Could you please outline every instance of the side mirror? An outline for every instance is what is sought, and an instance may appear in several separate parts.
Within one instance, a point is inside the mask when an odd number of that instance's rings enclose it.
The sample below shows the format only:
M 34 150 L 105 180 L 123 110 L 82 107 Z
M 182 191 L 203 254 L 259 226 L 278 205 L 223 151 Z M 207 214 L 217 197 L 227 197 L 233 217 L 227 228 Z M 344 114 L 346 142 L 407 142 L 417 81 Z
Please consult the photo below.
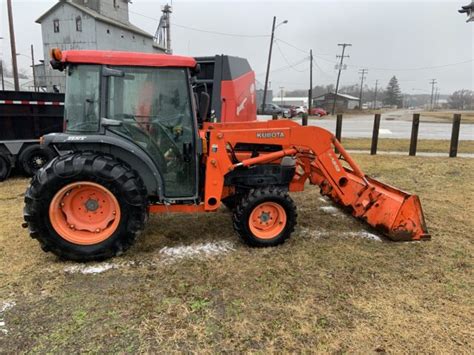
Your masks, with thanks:
M 101 118 L 100 122 L 103 127 L 118 127 L 122 126 L 123 122 L 118 120 L 111 119 L 105 118 Z
M 207 119 L 207 114 L 209 110 L 210 100 L 210 96 L 209 94 L 205 92 L 201 92 L 200 94 L 199 105 L 199 116 L 202 121 L 205 121 L 206 117 Z

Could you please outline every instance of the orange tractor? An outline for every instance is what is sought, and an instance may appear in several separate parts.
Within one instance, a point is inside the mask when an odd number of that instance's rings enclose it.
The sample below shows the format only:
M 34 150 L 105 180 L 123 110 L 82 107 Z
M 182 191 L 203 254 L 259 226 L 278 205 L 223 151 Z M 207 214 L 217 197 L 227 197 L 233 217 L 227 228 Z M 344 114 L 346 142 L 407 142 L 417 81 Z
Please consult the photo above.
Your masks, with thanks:
M 214 83 L 212 94 L 206 89 L 205 80 L 199 81 L 199 68 L 194 58 L 167 55 L 100 51 L 65 51 L 53 50 L 51 63 L 54 68 L 67 71 L 65 107 L 65 133 L 53 133 L 43 137 L 43 144 L 56 150 L 59 156 L 42 168 L 33 178 L 25 196 L 24 217 L 32 238 L 37 239 L 45 251 L 50 251 L 64 258 L 83 261 L 103 259 L 120 254 L 129 248 L 143 229 L 149 213 L 183 212 L 188 213 L 217 211 L 222 203 L 233 210 L 233 228 L 245 243 L 254 246 L 275 246 L 290 238 L 297 221 L 296 208 L 289 193 L 304 190 L 306 182 L 319 186 L 323 195 L 393 240 L 421 240 L 429 237 L 418 197 L 386 185 L 365 175 L 331 133 L 319 127 L 305 127 L 289 120 L 257 122 L 255 112 L 255 89 L 252 73 L 244 62 L 224 63 L 217 69 L 224 74 L 220 83 Z M 210 109 L 211 95 L 218 113 Z

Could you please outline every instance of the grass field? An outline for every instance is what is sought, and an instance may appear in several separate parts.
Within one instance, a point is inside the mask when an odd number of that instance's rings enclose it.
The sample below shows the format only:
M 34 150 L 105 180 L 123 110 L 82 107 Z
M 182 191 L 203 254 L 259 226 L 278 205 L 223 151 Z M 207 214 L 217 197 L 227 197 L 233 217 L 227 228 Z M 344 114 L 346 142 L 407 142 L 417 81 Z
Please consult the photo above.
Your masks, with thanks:
M 452 122 L 454 113 L 461 113 L 461 123 L 474 123 L 474 111 L 433 111 L 435 112 L 428 111 L 425 112 L 421 112 L 421 119 L 426 122 L 430 121 L 437 122 L 441 122 L 445 121 Z
M 363 225 L 340 212 L 335 212 L 327 201 L 319 198 L 318 187 L 309 187 L 304 194 L 294 194 L 298 207 L 298 226 L 293 238 L 281 247 L 266 249 L 250 249 L 238 241 L 231 227 L 231 214 L 224 209 L 214 214 L 152 216 L 145 232 L 135 246 L 124 255 L 104 263 L 84 265 L 61 261 L 52 255 L 43 253 L 36 242 L 21 228 L 23 195 L 27 183 L 26 179 L 13 179 L 0 184 L 0 348 L 1 353 L 36 352 L 45 353 L 110 352 L 233 351 L 313 351 L 343 353 L 351 352 L 430 353 L 472 353 L 474 344 L 472 329 L 473 311 L 473 277 L 472 266 L 474 223 L 474 159 L 465 159 L 377 156 L 354 154 L 355 158 L 367 173 L 385 182 L 420 195 L 432 240 L 427 242 L 395 243 L 370 239 Z
M 417 152 L 449 153 L 450 145 L 450 140 L 419 140 L 417 144 Z M 410 139 L 401 139 L 383 138 L 378 140 L 378 151 L 389 151 L 404 152 L 409 153 Z M 369 138 L 346 138 L 342 137 L 342 142 L 345 149 L 358 150 L 370 150 L 372 140 Z M 459 142 L 458 153 L 474 153 L 474 140 L 469 141 L 465 140 Z

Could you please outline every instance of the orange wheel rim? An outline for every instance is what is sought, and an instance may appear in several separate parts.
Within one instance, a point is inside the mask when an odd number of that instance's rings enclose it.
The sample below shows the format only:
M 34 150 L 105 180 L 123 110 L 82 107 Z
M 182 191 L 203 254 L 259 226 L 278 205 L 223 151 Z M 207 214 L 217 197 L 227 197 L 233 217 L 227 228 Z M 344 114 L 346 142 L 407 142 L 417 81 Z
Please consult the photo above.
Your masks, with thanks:
M 265 202 L 256 206 L 251 213 L 249 220 L 249 227 L 254 236 L 260 239 L 272 239 L 278 236 L 284 229 L 286 225 L 287 219 L 286 211 L 280 204 L 273 202 Z
M 91 245 L 100 243 L 110 237 L 116 230 L 119 224 L 121 215 L 120 206 L 114 195 L 106 188 L 98 184 L 90 182 L 83 181 L 69 184 L 56 193 L 51 202 L 49 208 L 49 215 L 51 224 L 55 231 L 64 239 L 72 243 L 82 245 Z

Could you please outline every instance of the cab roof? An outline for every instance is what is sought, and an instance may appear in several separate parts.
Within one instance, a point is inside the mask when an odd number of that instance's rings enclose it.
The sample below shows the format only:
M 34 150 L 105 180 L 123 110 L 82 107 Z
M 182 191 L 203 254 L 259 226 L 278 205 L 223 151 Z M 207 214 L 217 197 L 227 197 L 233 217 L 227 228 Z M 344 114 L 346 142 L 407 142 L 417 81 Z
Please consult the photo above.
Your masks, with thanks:
M 196 60 L 191 57 L 173 55 L 135 52 L 111 51 L 83 50 L 70 50 L 62 52 L 61 62 L 67 63 L 88 64 L 118 65 L 129 66 L 165 67 L 185 67 L 194 68 L 196 65 Z

